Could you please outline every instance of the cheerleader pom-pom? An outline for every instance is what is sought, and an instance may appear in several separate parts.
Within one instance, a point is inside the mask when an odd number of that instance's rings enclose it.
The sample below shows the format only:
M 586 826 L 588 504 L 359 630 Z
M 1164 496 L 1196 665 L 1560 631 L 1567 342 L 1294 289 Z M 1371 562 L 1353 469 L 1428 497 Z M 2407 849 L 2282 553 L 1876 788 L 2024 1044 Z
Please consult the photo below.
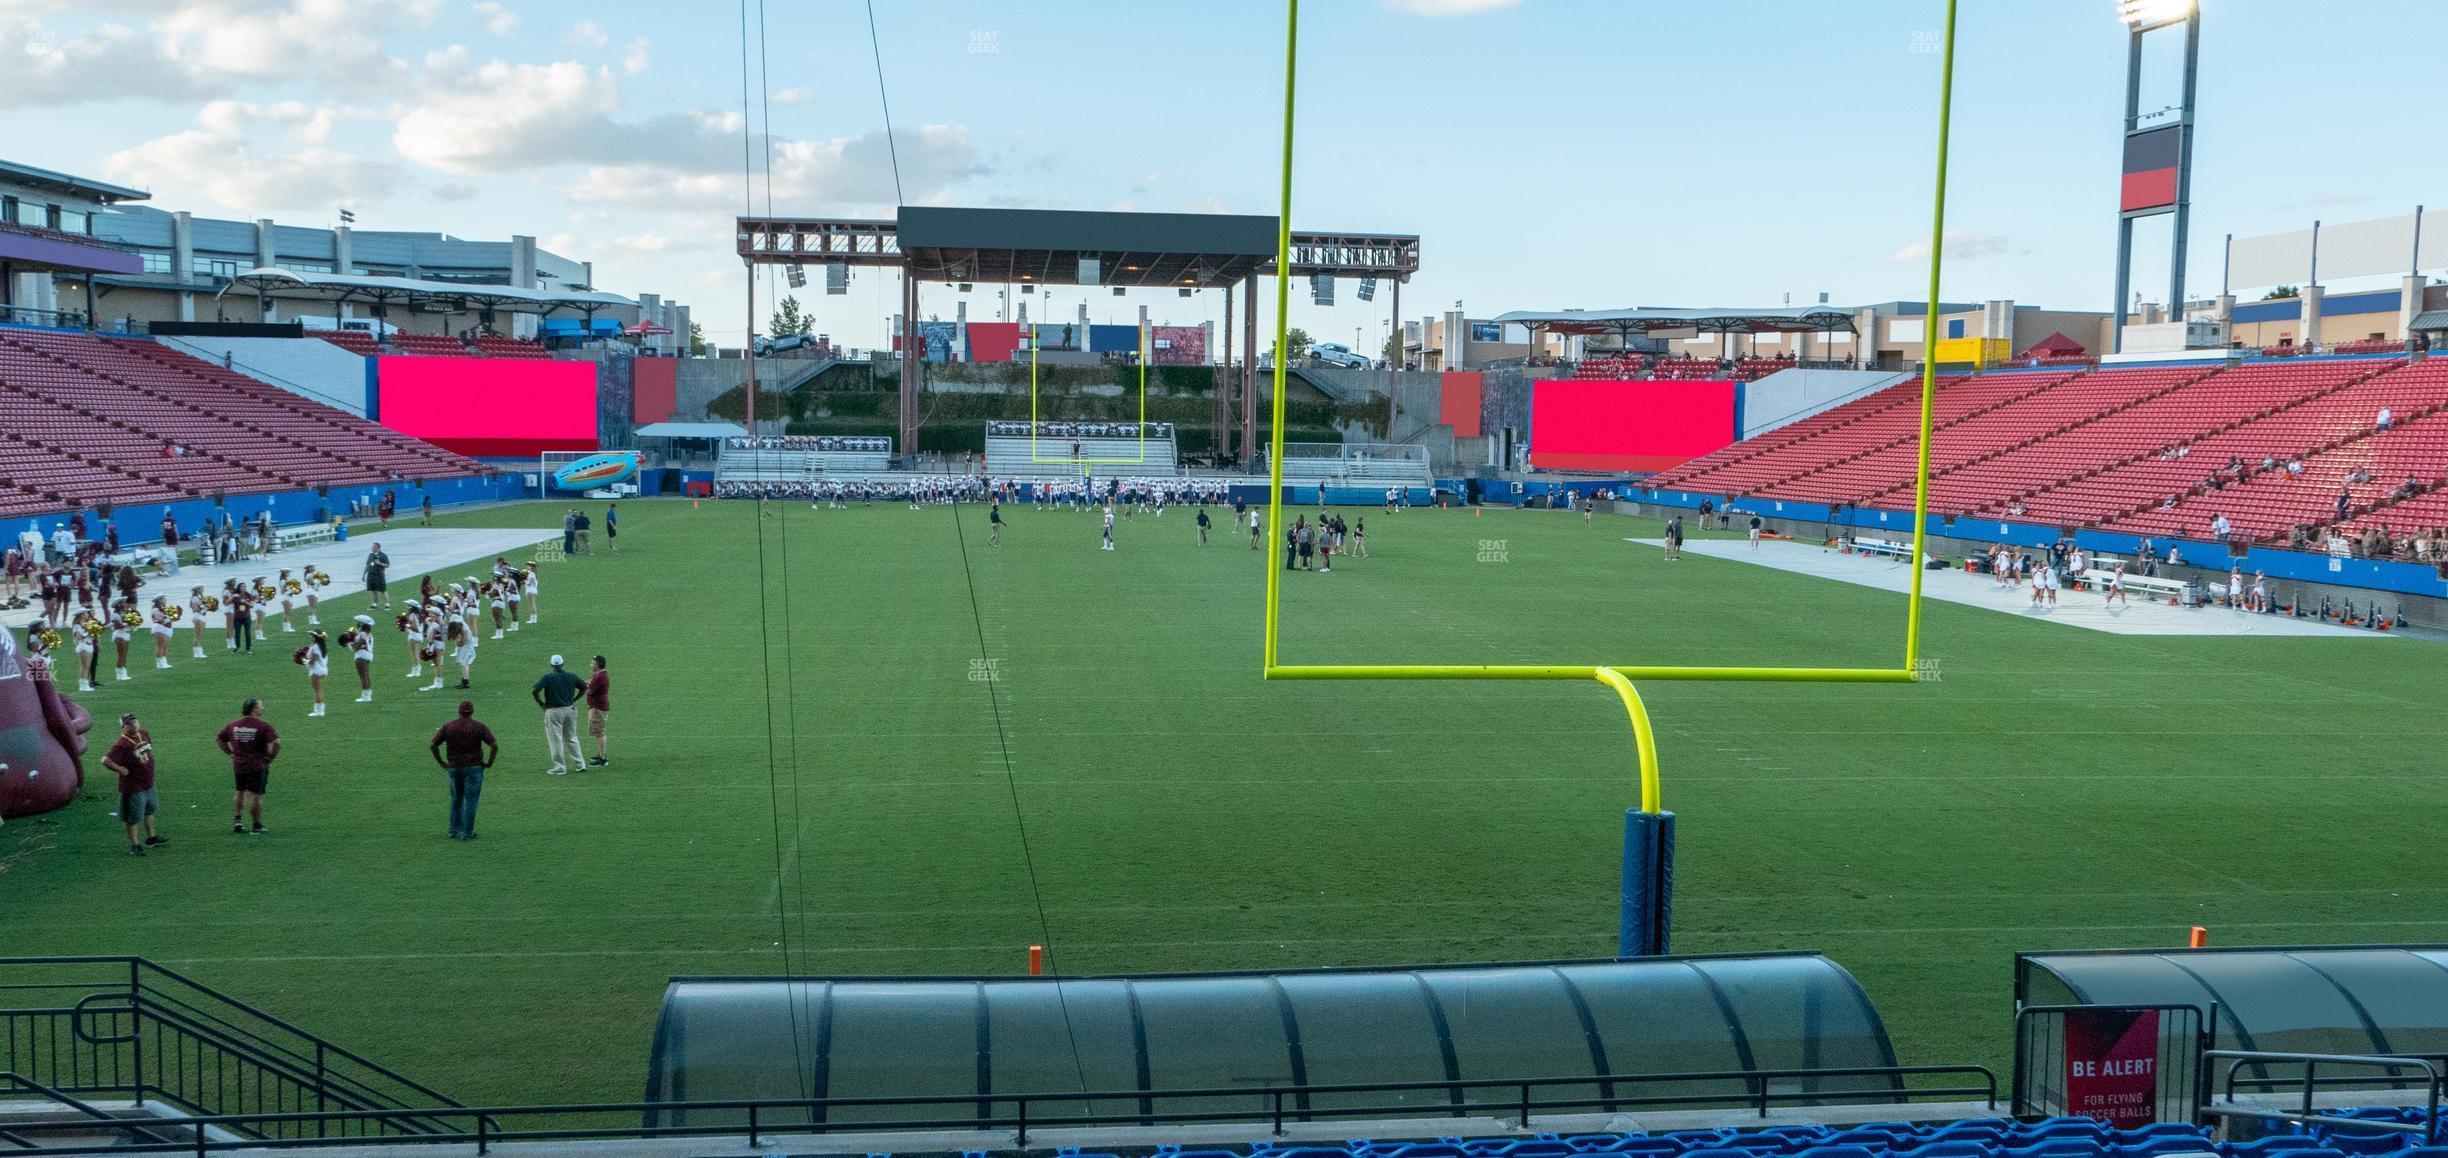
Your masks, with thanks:
M 306 664 L 308 660 L 308 648 L 304 647 L 300 647 L 293 654 L 293 662 L 301 666 Z

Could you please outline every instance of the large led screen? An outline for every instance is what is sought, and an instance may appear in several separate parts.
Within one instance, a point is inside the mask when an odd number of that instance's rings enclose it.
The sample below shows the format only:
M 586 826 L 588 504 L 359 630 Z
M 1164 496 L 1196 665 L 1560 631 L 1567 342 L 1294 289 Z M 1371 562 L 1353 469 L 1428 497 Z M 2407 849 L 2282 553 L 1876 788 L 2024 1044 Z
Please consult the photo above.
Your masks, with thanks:
M 1721 448 L 1734 440 L 1737 383 L 1717 380 L 1651 381 L 1557 380 L 1533 382 L 1530 446 L 1530 464 L 1544 469 L 1594 471 L 1660 471 Z
M 384 356 L 377 359 L 378 420 L 387 427 L 471 457 L 527 457 L 547 451 L 589 451 L 598 449 L 596 366 L 586 362 L 407 356 Z

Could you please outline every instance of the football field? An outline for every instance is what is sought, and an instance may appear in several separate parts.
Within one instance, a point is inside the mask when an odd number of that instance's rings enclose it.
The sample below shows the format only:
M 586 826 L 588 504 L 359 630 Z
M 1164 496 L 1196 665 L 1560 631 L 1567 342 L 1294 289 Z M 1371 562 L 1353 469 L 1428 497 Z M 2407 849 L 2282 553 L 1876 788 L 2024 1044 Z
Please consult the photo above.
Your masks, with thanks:
M 1017 974 L 1036 943 L 1061 973 L 1584 958 L 1612 953 L 1622 811 L 1636 800 L 1630 732 L 1614 695 L 1595 683 L 1261 683 L 1262 554 L 1219 508 L 1211 544 L 1197 545 L 1190 508 L 1120 520 L 1108 553 L 1089 513 L 1013 509 L 994 548 L 983 507 L 846 509 L 660 501 L 623 505 L 620 550 L 543 564 L 542 623 L 481 648 L 471 697 L 503 741 L 472 844 L 444 839 L 446 786 L 425 745 L 462 693 L 413 691 L 399 634 L 382 614 L 373 705 L 336 671 L 328 718 L 305 719 L 306 682 L 277 631 L 250 655 L 185 660 L 79 698 L 97 719 L 84 801 L 0 830 L 0 955 L 133 953 L 157 960 L 471 1103 L 637 1098 L 663 981 L 676 974 Z M 1938 679 L 1913 685 L 1650 684 L 1641 688 L 1657 727 L 1666 806 L 1681 816 L 1674 948 L 1685 953 L 1817 948 L 1859 975 L 1909 1062 L 2006 1062 L 2014 950 L 2177 944 L 2199 923 L 2221 944 L 2448 940 L 2448 886 L 2435 868 L 2443 741 L 2440 646 L 2416 639 L 2129 637 L 1931 601 L 1922 638 Z M 1367 521 L 1370 557 L 1283 579 L 1282 662 L 1897 665 L 1902 654 L 1902 595 L 1728 559 L 1661 560 L 1655 521 L 1555 512 L 1342 510 Z M 611 767 L 551 778 L 530 687 L 552 653 L 607 656 L 615 680 Z M 143 716 L 158 747 L 165 849 L 128 857 L 98 754 L 122 711 Z M 210 740 L 250 694 L 285 736 L 261 838 L 229 833 L 227 765 Z M 558 527 L 557 503 L 444 515 L 452 527 Z M 363 608 L 357 595 L 325 605 L 327 628 Z

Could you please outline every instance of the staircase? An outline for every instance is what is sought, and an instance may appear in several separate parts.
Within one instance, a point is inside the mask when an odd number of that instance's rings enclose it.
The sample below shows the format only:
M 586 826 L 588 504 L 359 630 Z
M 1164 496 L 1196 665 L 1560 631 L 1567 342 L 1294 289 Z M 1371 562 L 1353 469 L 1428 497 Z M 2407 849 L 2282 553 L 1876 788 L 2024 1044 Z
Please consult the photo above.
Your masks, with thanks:
M 166 968 L 137 957 L 0 958 L 0 1077 L 0 1149 L 84 1146 L 103 1136 L 135 1144 L 200 1140 L 279 1142 L 335 1138 L 429 1138 L 438 1142 L 471 1135 L 468 1119 L 435 1116 L 463 1104 L 364 1057 Z M 266 1121 L 180 1124 L 183 1118 L 350 1111 L 361 1116 L 309 1122 Z

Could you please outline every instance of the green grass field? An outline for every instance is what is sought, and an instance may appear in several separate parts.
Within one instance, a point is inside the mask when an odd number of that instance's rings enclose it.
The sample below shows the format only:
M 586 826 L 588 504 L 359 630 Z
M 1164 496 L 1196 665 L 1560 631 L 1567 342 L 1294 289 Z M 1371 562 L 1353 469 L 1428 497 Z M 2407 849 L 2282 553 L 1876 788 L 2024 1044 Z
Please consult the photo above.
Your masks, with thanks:
M 374 706 L 354 705 L 341 675 L 329 718 L 309 721 L 291 637 L 81 697 L 100 722 L 139 710 L 157 737 L 167 849 L 140 861 L 126 856 L 95 752 L 86 801 L 0 835 L 0 953 L 141 953 L 473 1102 L 639 1098 L 653 1012 L 673 974 L 1015 974 L 1038 941 L 1065 973 L 1591 957 L 1611 954 L 1621 811 L 1634 800 L 1630 735 L 1615 697 L 1595 684 L 1263 683 L 1257 678 L 1264 557 L 1230 531 L 1197 548 L 1188 510 L 1122 521 L 1118 552 L 1098 552 L 1092 515 L 1016 510 L 1002 547 L 987 548 L 983 509 L 785 509 L 760 525 L 751 506 L 664 502 L 625 507 L 623 551 L 546 565 L 543 624 L 483 648 L 474 697 L 507 746 L 486 788 L 478 843 L 444 839 L 445 782 L 424 749 L 459 693 L 414 694 L 386 616 Z M 2442 651 L 2419 640 L 2122 638 L 1932 602 L 1924 646 L 1943 678 L 1915 686 L 1648 685 L 1670 807 L 1682 816 L 1675 948 L 1690 952 L 1818 948 L 1859 974 L 1910 1062 L 2004 1061 L 2013 950 L 2176 943 L 2197 923 L 2223 944 L 2448 939 L 2436 853 Z M 1898 663 L 1904 600 L 1864 588 L 1696 557 L 1672 566 L 1622 537 L 1657 532 L 1653 522 L 1539 512 L 1367 514 L 1373 557 L 1285 581 L 1283 662 Z M 609 654 L 617 685 L 612 768 L 550 779 L 529 686 L 553 651 Z M 209 740 L 245 694 L 264 695 L 287 738 L 262 839 L 227 832 L 228 773 Z M 446 526 L 557 526 L 558 508 L 539 504 L 446 516 Z

